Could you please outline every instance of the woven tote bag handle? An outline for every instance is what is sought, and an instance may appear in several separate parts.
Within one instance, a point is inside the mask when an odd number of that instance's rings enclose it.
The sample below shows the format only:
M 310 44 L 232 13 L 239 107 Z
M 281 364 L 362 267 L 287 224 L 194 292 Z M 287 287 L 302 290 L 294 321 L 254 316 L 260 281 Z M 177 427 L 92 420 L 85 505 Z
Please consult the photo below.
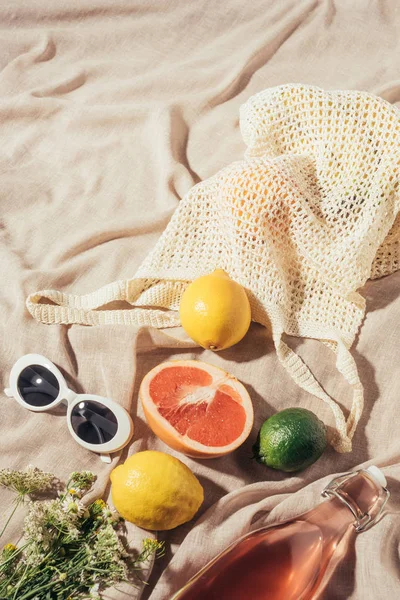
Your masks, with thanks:
M 99 308 L 115 301 L 127 301 L 127 281 L 116 281 L 92 293 L 83 296 L 68 294 L 54 290 L 42 290 L 30 295 L 26 302 L 27 309 L 36 321 L 48 324 L 73 324 L 92 325 L 116 324 L 154 327 L 159 328 L 180 326 L 179 314 L 175 311 L 138 307 L 122 309 L 105 310 Z
M 336 353 L 336 367 L 353 389 L 353 396 L 352 407 L 347 422 L 341 409 L 337 403 L 325 392 L 303 360 L 282 340 L 282 333 L 273 336 L 278 358 L 298 386 L 327 403 L 334 414 L 336 429 L 334 433 L 330 433 L 328 442 L 339 452 L 350 452 L 352 448 L 351 441 L 363 409 L 364 397 L 363 388 L 358 373 L 357 367 L 353 357 L 342 341 L 326 344 Z

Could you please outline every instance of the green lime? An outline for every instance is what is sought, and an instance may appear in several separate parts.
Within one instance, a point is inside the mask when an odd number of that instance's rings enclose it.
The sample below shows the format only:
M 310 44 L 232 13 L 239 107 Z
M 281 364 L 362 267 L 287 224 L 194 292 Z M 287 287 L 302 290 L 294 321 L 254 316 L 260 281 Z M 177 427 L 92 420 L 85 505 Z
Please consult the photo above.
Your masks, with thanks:
M 324 423 L 312 412 L 306 409 L 298 408 L 288 408 L 273 415 L 264 422 L 261 428 L 256 442 L 253 447 L 254 454 L 257 461 L 269 467 L 287 472 L 299 471 L 304 469 L 316 461 L 322 454 L 326 446 L 326 429 Z

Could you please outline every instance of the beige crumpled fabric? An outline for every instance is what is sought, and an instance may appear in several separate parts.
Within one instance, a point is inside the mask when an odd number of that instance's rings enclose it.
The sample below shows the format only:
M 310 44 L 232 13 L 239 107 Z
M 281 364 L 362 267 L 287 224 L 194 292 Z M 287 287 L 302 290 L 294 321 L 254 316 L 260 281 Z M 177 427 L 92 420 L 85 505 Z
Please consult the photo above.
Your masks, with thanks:
M 119 323 L 167 327 L 179 325 L 178 307 L 182 293 L 190 280 L 221 267 L 246 288 L 251 302 L 253 320 L 270 327 L 279 359 L 296 383 L 328 404 L 335 415 L 335 429 L 330 431 L 330 443 L 340 452 L 350 451 L 352 438 L 363 409 L 363 390 L 354 359 L 349 351 L 365 313 L 365 301 L 357 291 L 368 279 L 388 274 L 399 268 L 400 247 L 399 190 L 400 140 L 400 114 L 397 108 L 368 93 L 347 91 L 326 92 L 318 88 L 304 85 L 286 85 L 262 91 L 241 107 L 241 131 L 248 148 L 244 160 L 231 164 L 209 179 L 193 187 L 180 204 L 159 241 L 132 279 L 113 283 L 83 297 L 49 290 L 40 291 L 28 297 L 27 306 L 34 318 L 45 323 L 80 323 L 88 325 Z M 283 340 L 284 334 L 321 340 L 335 352 L 337 368 L 353 388 L 353 403 L 347 421 L 340 407 L 324 390 L 301 359 Z M 115 301 L 126 301 L 135 308 L 107 310 L 106 305 Z

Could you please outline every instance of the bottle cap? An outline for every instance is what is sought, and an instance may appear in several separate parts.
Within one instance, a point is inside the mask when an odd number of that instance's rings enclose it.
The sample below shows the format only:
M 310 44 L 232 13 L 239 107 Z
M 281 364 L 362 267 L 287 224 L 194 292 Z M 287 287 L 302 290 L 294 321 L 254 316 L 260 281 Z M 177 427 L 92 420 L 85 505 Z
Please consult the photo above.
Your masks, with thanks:
M 381 470 L 378 467 L 371 465 L 366 470 L 373 479 L 383 487 L 386 488 L 387 486 L 387 481 L 385 476 Z

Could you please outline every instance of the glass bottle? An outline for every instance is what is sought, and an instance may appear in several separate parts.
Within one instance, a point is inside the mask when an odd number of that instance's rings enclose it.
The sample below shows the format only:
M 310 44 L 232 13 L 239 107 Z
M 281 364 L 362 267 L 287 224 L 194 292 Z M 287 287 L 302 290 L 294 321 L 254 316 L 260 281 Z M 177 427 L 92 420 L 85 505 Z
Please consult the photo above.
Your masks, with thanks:
M 365 470 L 355 471 L 334 479 L 321 494 L 328 499 L 302 515 L 278 524 L 261 528 L 246 535 L 230 546 L 207 565 L 178 592 L 170 600 L 311 600 L 320 594 L 336 565 L 345 555 L 353 532 L 365 531 L 378 520 L 389 497 L 384 474 L 376 467 L 370 467 Z

